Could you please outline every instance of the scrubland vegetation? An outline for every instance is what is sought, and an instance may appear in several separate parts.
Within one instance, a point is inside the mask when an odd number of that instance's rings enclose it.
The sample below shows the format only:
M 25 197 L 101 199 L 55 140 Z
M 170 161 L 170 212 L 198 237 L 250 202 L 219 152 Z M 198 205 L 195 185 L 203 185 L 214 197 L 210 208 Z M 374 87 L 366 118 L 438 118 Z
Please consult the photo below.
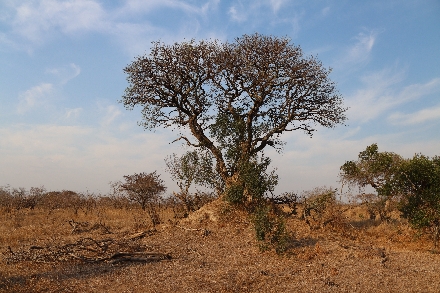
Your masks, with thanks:
M 377 199 L 377 195 L 360 195 L 352 198 L 351 202 L 340 202 L 334 189 L 323 187 L 297 194 L 289 193 L 267 201 L 271 204 L 254 207 L 241 207 L 208 194 L 192 195 L 193 199 L 198 198 L 194 211 L 188 212 L 185 204 L 174 196 L 167 198 L 159 197 L 144 210 L 139 202 L 132 200 L 121 192 L 107 195 L 83 194 L 71 191 L 49 192 L 42 187 L 28 190 L 3 187 L 0 194 L 1 223 L 0 230 L 0 292 L 267 292 L 437 292 L 440 285 L 437 272 L 440 257 L 432 247 L 432 234 L 422 234 L 411 226 L 398 209 L 399 203 L 392 199 L 385 207 Z

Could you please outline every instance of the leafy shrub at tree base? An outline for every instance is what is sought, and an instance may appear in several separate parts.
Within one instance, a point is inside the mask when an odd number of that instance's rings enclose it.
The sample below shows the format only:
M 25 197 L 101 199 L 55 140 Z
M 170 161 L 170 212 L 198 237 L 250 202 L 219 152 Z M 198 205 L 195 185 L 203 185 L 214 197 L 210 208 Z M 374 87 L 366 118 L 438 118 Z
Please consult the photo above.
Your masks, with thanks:
M 256 234 L 256 238 L 259 242 L 259 246 L 262 251 L 274 248 L 277 253 L 281 253 L 285 252 L 288 247 L 290 238 L 286 228 L 285 220 L 280 213 L 276 208 L 269 204 L 259 204 L 255 209 L 254 213 L 252 214 L 252 218 Z

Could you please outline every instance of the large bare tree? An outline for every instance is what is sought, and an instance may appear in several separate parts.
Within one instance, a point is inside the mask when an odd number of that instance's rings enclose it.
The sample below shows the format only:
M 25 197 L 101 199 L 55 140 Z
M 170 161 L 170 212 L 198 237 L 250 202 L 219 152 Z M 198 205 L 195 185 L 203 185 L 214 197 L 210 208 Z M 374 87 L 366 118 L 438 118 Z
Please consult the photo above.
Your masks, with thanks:
M 176 140 L 182 140 L 191 146 L 208 150 L 216 160 L 216 169 L 227 187 L 240 179 L 240 165 L 254 159 L 268 146 L 281 150 L 283 143 L 280 138 L 281 133 L 288 131 L 301 130 L 311 136 L 318 126 L 333 127 L 345 121 L 343 101 L 334 84 L 329 78 L 330 70 L 324 67 L 321 62 L 314 57 L 304 57 L 300 47 L 292 45 L 288 38 L 281 38 L 256 34 L 241 36 L 233 42 L 221 42 L 214 40 L 196 42 L 193 40 L 169 45 L 154 41 L 149 55 L 140 56 L 124 69 L 129 85 L 121 101 L 127 109 L 132 109 L 136 106 L 142 106 L 143 126 L 148 129 L 159 127 L 173 127 L 182 130 Z

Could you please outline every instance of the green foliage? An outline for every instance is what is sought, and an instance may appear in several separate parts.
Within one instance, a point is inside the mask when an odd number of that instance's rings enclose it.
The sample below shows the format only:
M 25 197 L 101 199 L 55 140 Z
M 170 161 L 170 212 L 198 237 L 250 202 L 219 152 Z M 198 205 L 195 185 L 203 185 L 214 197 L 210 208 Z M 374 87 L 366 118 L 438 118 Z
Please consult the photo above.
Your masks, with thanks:
M 207 41 L 197 42 L 193 40 L 169 45 L 158 42 L 153 43 L 149 54 L 138 57 L 124 69 L 129 84 L 121 101 L 128 110 L 138 106 L 142 108 L 143 126 L 148 129 L 155 129 L 159 127 L 172 127 L 178 129 L 179 135 L 175 141 L 182 140 L 189 146 L 208 151 L 216 161 L 215 171 L 226 185 L 239 181 L 242 185 L 248 179 L 242 179 L 240 173 L 245 174 L 246 164 L 261 154 L 267 146 L 274 147 L 279 151 L 284 143 L 281 139 L 281 134 L 287 131 L 301 130 L 311 136 L 319 125 L 332 128 L 346 120 L 343 99 L 336 89 L 335 83 L 329 79 L 330 70 L 324 67 L 320 61 L 313 57 L 305 57 L 300 47 L 292 45 L 289 39 L 262 35 L 257 33 L 236 38 L 233 42 Z M 255 194 L 262 194 L 262 191 L 251 191 Z M 250 189 L 245 187 L 245 193 Z
M 327 208 L 332 205 L 336 204 L 336 191 L 333 189 L 325 187 L 319 187 L 312 190 L 313 191 L 304 192 L 303 196 L 304 200 L 305 209 L 312 210 L 317 211 L 315 212 L 321 213 Z
M 289 236 L 286 227 L 284 218 L 276 211 L 272 205 L 266 204 L 261 204 L 256 207 L 252 217 L 254 225 L 256 235 L 256 239 L 259 241 L 259 245 L 261 250 L 275 249 L 276 253 L 281 253 L 285 252 L 288 247 L 289 240 Z
M 357 201 L 358 200 L 366 207 L 369 214 L 369 218 L 372 220 L 376 219 L 376 216 L 379 215 L 381 220 L 390 220 L 389 212 L 391 211 L 390 207 L 391 199 L 390 197 L 378 197 L 377 195 L 369 193 L 363 193 L 356 196 Z
M 242 183 L 240 182 L 233 182 L 226 187 L 224 199 L 228 202 L 234 205 L 239 205 L 244 203 L 246 199 L 245 193 L 245 189 Z
M 187 152 L 180 157 L 175 154 L 169 156 L 165 159 L 167 170 L 170 174 L 172 178 L 177 184 L 182 191 L 188 192 L 189 188 L 193 184 L 208 188 L 215 189 L 218 191 L 222 190 L 224 184 L 221 178 L 215 170 L 212 154 L 208 151 L 201 149 Z
M 346 162 L 341 168 L 340 177 L 342 182 L 362 187 L 369 185 L 376 189 L 378 198 L 370 202 L 377 204 L 374 208 L 384 208 L 387 197 L 396 197 L 401 199 L 399 208 L 403 217 L 407 218 L 413 227 L 420 230 L 428 230 L 433 234 L 435 248 L 437 247 L 440 231 L 440 157 L 436 156 L 432 158 L 421 154 L 416 154 L 412 159 L 404 159 L 397 154 L 386 152 L 379 152 L 376 144 L 367 147 L 365 151 L 360 152 L 358 160 Z
M 270 158 L 264 157 L 259 158 L 255 157 L 251 159 L 242 161 L 239 165 L 239 170 L 237 180 L 230 183 L 226 188 L 225 199 L 229 202 L 235 204 L 251 204 L 260 202 L 268 192 L 272 192 L 278 183 L 278 177 L 275 173 L 275 170 L 269 173 L 267 172 L 270 162 Z
M 173 180 L 178 186 L 181 191 L 172 193 L 184 204 L 187 213 L 195 210 L 199 208 L 198 202 L 200 202 L 198 195 L 190 192 L 190 187 L 194 185 L 212 189 L 215 189 L 216 195 L 217 196 L 223 192 L 224 187 L 224 183 L 222 179 L 216 171 L 214 167 L 212 154 L 206 150 L 198 149 L 193 151 L 189 151 L 180 157 L 175 154 L 169 156 L 165 159 L 167 171 L 170 173 Z
M 154 41 L 148 55 L 137 57 L 125 70 L 129 84 L 121 101 L 127 109 L 142 106 L 143 126 L 148 129 L 160 127 L 176 127 L 180 133 L 178 139 L 197 149 L 209 152 L 216 161 L 215 170 L 225 188 L 224 198 L 231 203 L 259 207 L 264 204 L 264 197 L 268 192 L 272 192 L 278 181 L 276 174 L 266 172 L 271 160 L 262 156 L 267 145 L 281 152 L 281 134 L 287 131 L 301 130 L 312 137 L 317 125 L 332 128 L 346 120 L 342 97 L 337 90 L 334 82 L 329 79 L 330 70 L 314 57 L 304 57 L 301 48 L 290 44 L 290 39 L 256 34 L 236 38 L 233 42 L 203 41 L 197 43 L 193 40 L 169 45 Z M 187 193 L 189 184 L 198 180 L 196 157 L 189 153 L 188 162 L 181 160 L 182 174 L 177 174 L 183 196 Z M 205 174 L 202 183 L 208 178 L 215 178 Z
M 437 247 L 440 225 L 440 157 L 436 156 L 431 158 L 417 153 L 412 159 L 407 160 L 402 164 L 399 176 L 399 183 L 405 196 L 401 203 L 400 209 L 404 217 L 408 219 L 411 224 L 416 228 L 420 230 L 426 229 L 430 230 L 434 237 L 434 246 Z
M 395 180 L 393 180 L 399 167 L 403 160 L 401 156 L 391 152 L 379 152 L 377 144 L 372 144 L 363 151 L 359 153 L 357 161 L 348 161 L 343 164 L 340 169 L 341 171 L 339 175 L 343 184 L 347 184 L 350 186 L 357 186 L 363 188 L 369 185 L 375 189 L 379 197 L 388 196 L 392 194 L 395 189 Z

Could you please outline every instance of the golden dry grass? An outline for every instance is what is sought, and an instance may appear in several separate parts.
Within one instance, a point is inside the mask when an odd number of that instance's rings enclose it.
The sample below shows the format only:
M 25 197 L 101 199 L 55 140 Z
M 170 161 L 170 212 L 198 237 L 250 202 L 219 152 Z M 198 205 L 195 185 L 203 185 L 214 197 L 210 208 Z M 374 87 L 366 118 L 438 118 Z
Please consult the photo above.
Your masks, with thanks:
M 292 234 L 287 252 L 283 255 L 278 255 L 272 251 L 261 252 L 256 242 L 253 227 L 245 213 L 232 209 L 220 202 L 214 202 L 187 219 L 175 220 L 170 210 L 163 211 L 161 215 L 164 223 L 154 228 L 150 225 L 147 215 L 138 209 L 116 209 L 108 207 L 98 208 L 86 214 L 81 211 L 76 215 L 71 210 L 57 210 L 49 212 L 43 209 L 15 211 L 1 214 L 0 237 L 0 292 L 440 292 L 440 279 L 437 274 L 440 263 L 440 255 L 429 252 L 431 245 L 428 239 L 414 237 L 414 233 L 407 225 L 396 218 L 390 222 L 381 224 L 364 218 L 365 211 L 360 207 L 353 207 L 344 212 L 344 220 L 322 228 L 312 229 L 296 216 L 287 219 L 287 225 Z M 154 262 L 124 262 L 112 263 L 107 260 L 93 262 L 77 259 L 81 256 L 96 260 L 100 257 L 110 255 L 118 251 L 133 252 L 145 251 L 169 254 L 172 258 Z M 71 219 L 85 224 L 72 233 Z M 136 238 L 136 232 L 146 232 L 140 236 Z M 109 246 L 104 250 L 100 244 Z

